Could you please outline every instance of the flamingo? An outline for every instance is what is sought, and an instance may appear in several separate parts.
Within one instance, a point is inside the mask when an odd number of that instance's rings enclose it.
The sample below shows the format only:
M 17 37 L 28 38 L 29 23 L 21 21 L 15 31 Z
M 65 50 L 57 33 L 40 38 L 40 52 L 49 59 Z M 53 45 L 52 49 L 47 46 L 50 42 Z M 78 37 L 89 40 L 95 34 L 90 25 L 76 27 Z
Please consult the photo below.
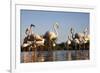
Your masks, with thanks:
M 44 43 L 45 39 L 39 35 L 35 33 L 33 33 L 32 28 L 33 27 L 34 27 L 36 26 L 32 24 L 29 26 L 30 27 L 26 29 L 25 34 L 27 35 L 24 40 L 24 44 L 21 46 L 26 47 L 34 43 L 35 47 L 36 45 L 39 46 L 44 45 Z
M 88 32 L 88 28 L 84 28 L 86 29 L 82 32 L 84 33 L 77 33 L 75 34 L 75 38 L 78 38 L 81 44 L 84 43 L 84 44 L 88 42 L 89 40 L 89 36 L 87 32 Z
M 53 49 L 56 45 L 55 41 L 57 40 L 58 36 L 57 28 L 58 29 L 59 28 L 59 24 L 57 23 L 53 24 L 53 26 L 54 32 L 47 31 L 44 36 L 45 40 L 46 38 L 45 45 L 47 45 L 48 51 L 49 51 L 48 55 L 50 56 L 53 55 L 54 56 L 53 58 L 54 62 L 56 60 L 55 57 L 56 55 L 54 54 L 57 54 L 52 52 L 52 47 Z M 50 59 L 51 61 L 51 58 Z
M 58 35 L 58 33 L 56 29 L 60 28 L 59 27 L 59 24 L 57 22 L 53 25 L 54 31 L 54 32 L 47 31 L 44 36 L 44 38 L 48 39 L 46 40 L 55 41 L 57 39 Z M 54 46 L 55 46 L 54 42 L 53 45 Z
M 28 48 L 28 50 L 33 49 L 35 49 L 34 56 L 35 54 L 35 59 L 33 60 L 37 61 L 36 57 L 37 57 L 36 53 L 38 45 L 39 46 L 44 46 L 44 43 L 45 39 L 39 35 L 35 33 L 32 32 L 32 27 L 34 27 L 36 26 L 32 24 L 28 27 L 30 28 L 27 28 L 25 34 L 27 35 L 24 40 L 24 42 L 22 46 L 22 47 L 26 49 Z
M 81 33 L 76 33 L 75 35 L 75 39 L 73 40 L 78 39 L 74 42 L 80 45 L 82 45 L 83 43 L 85 49 L 85 44 L 87 44 L 89 40 L 89 36 L 87 32 L 88 32 L 88 28 L 87 28 Z
M 74 29 L 72 27 L 70 30 L 71 37 L 68 36 L 68 39 L 66 43 L 67 44 L 67 48 L 71 45 L 75 46 L 74 45 L 79 45 L 80 44 L 79 37 L 78 33 L 74 34 Z M 75 47 L 75 48 L 76 48 L 77 47 Z

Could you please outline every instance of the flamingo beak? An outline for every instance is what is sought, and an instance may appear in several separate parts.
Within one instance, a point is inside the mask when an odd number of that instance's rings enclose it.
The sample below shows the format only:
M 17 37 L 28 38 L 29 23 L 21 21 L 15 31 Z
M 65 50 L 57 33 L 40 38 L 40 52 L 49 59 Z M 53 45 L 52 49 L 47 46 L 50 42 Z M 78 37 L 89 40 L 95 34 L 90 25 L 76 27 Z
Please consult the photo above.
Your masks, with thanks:
M 31 26 L 35 27 L 34 23 L 33 25 L 32 23 Z

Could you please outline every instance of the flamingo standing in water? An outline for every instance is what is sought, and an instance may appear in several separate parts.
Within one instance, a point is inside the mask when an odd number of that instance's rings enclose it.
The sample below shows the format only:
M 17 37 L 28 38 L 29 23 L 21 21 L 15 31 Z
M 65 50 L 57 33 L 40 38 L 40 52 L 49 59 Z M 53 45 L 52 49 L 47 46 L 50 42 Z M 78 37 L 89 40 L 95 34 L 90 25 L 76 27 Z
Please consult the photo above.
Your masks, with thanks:
M 72 28 L 70 29 L 71 37 L 68 36 L 68 39 L 66 43 L 67 44 L 67 48 L 70 49 L 69 46 L 71 45 L 72 50 L 73 48 L 77 49 L 84 48 L 82 47 L 81 46 L 81 45 L 85 46 L 83 47 L 86 48 L 85 45 L 86 44 L 89 42 L 89 36 L 87 32 L 88 32 L 88 28 L 84 28 L 86 29 L 81 33 L 75 33 L 74 35 L 74 29 Z M 71 58 L 71 53 L 69 52 L 68 57 L 69 61 Z M 76 51 L 76 53 L 77 53 L 77 52 Z
M 56 24 L 53 24 L 54 32 L 47 31 L 44 36 L 45 40 L 45 43 L 48 49 L 50 57 L 52 55 L 54 56 L 53 59 L 54 61 L 55 59 L 55 53 L 53 54 L 52 47 L 53 49 L 56 45 L 56 41 L 58 37 L 58 34 L 57 29 L 59 28 L 59 24 L 58 23 L 54 23 Z M 51 58 L 50 60 L 52 60 Z
M 31 49 L 35 49 L 35 53 L 37 52 L 36 51 L 39 45 L 40 46 L 44 46 L 44 43 L 45 39 L 39 35 L 35 33 L 33 33 L 32 28 L 33 27 L 34 27 L 36 26 L 32 24 L 28 27 L 30 28 L 27 28 L 25 33 L 26 35 L 25 40 L 24 38 L 24 42 L 22 46 L 24 47 L 22 48 L 28 48 L 30 50 Z M 36 54 L 35 54 L 35 58 L 36 58 Z M 40 47 L 39 49 L 41 49 Z M 36 61 L 36 59 L 34 60 Z

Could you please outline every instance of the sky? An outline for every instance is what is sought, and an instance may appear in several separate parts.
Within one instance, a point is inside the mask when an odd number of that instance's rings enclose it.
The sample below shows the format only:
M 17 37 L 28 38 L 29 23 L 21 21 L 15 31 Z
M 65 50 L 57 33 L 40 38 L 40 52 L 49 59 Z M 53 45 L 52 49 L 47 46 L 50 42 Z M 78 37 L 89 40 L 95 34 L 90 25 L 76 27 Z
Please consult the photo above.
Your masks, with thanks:
M 83 32 L 83 30 L 87 27 L 89 27 L 89 13 L 75 12 L 66 12 L 62 11 L 64 12 L 58 11 L 48 11 L 32 10 L 21 10 L 20 13 L 21 14 L 20 19 L 21 20 L 20 24 L 21 28 L 20 26 L 21 30 L 21 44 L 25 36 L 25 32 L 26 28 L 30 26 L 30 24 L 34 24 L 36 27 L 33 28 L 33 32 L 39 35 L 43 35 L 47 32 L 45 31 L 50 31 L 54 32 L 53 25 L 53 24 L 57 22 L 58 24 L 59 22 L 59 29 L 57 30 L 58 32 L 58 38 L 57 42 L 59 43 L 64 42 L 66 42 L 68 38 L 67 38 L 69 34 L 70 28 L 73 27 L 76 33 L 77 32 Z

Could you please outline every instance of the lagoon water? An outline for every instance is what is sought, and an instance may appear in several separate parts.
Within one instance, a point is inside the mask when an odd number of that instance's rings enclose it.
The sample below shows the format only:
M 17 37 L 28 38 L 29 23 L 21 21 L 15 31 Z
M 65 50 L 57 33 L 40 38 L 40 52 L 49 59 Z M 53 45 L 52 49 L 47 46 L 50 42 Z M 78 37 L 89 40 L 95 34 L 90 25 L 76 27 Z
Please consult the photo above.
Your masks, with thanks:
M 35 51 L 31 52 L 33 51 L 27 52 L 21 52 L 21 63 L 37 62 L 42 62 L 55 61 L 67 61 L 80 60 L 89 60 L 89 50 L 76 50 L 78 51 L 72 50 L 58 50 L 56 51 L 51 52 L 45 51 L 41 51 L 33 52 Z

